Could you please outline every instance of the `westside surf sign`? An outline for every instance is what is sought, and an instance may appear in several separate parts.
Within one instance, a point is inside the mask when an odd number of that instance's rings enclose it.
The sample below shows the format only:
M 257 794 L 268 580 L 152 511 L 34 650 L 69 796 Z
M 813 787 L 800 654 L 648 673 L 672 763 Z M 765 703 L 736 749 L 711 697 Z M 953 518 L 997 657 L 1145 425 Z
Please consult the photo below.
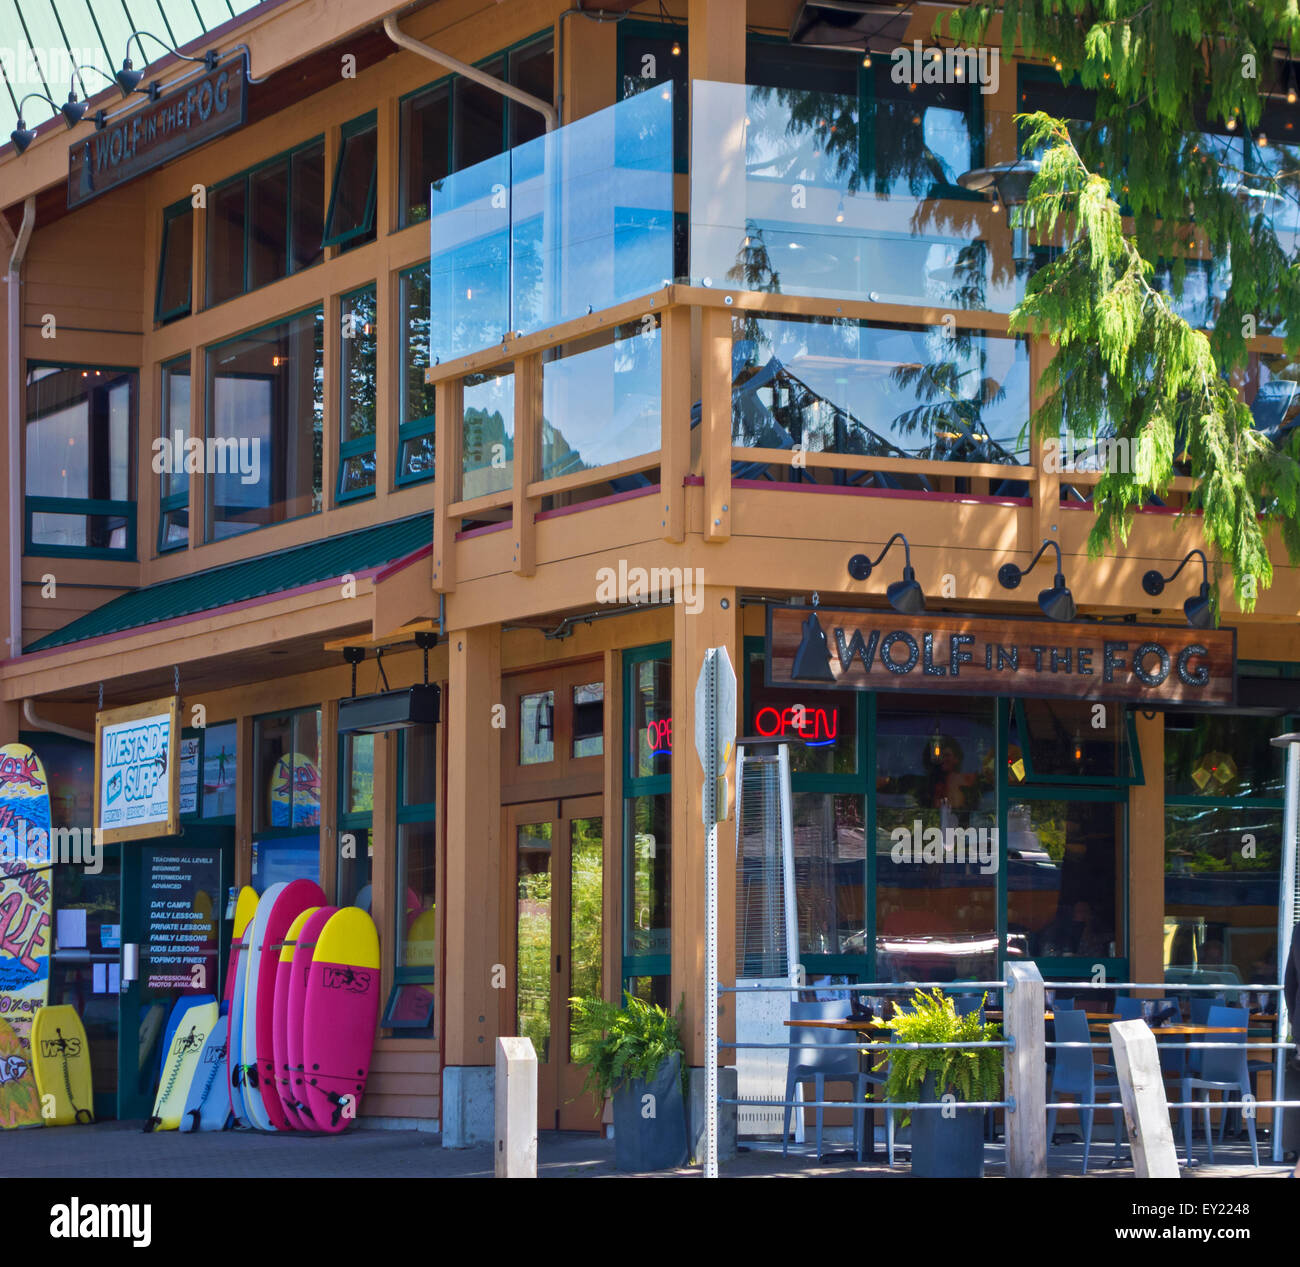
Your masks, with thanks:
M 23 1045 L 28 1044 L 34 1013 L 47 1002 L 52 904 L 50 809 L 46 774 L 38 756 L 24 744 L 10 744 L 0 748 L 0 1018 L 8 1022 Z

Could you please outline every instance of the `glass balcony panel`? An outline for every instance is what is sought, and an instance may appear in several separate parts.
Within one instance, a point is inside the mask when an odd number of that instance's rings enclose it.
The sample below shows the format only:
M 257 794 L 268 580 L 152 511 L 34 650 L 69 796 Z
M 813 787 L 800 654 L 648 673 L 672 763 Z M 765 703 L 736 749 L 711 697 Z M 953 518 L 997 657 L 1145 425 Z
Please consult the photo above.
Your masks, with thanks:
M 542 480 L 610 464 L 656 450 L 660 443 L 661 345 L 658 321 L 652 318 L 648 323 L 632 322 L 579 344 L 557 348 L 543 367 Z
M 511 489 L 513 480 L 514 373 L 508 368 L 465 377 L 463 393 L 463 433 L 462 498 L 466 500 Z
M 733 445 L 785 450 L 800 445 L 805 452 L 1000 464 L 1027 464 L 1030 384 L 1027 348 L 1023 340 L 961 330 L 949 334 L 944 327 L 892 327 L 845 319 L 736 318 L 733 327 Z M 796 476 L 811 476 L 808 468 L 791 468 Z

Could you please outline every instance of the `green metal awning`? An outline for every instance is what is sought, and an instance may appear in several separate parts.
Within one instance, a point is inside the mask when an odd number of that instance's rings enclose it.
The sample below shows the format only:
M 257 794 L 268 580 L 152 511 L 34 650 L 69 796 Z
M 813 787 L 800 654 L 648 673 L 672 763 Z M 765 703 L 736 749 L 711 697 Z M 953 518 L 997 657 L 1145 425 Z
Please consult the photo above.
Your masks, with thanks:
M 193 615 L 384 566 L 432 543 L 432 516 L 422 515 L 374 526 L 158 583 L 122 595 L 23 648 L 25 654 L 52 649 L 107 635 L 129 631 L 181 617 Z

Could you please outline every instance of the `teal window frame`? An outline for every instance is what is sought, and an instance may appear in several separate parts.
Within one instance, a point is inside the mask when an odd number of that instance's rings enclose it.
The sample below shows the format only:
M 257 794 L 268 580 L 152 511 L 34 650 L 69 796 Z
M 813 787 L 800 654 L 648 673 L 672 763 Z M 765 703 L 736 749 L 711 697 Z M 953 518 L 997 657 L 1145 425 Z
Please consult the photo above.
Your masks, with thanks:
M 394 976 L 381 1021 L 381 1028 L 414 1032 L 418 1035 L 434 1036 L 437 996 L 437 966 L 402 966 L 397 964 L 397 940 L 395 937 L 392 953 Z M 396 820 L 398 827 L 397 838 L 400 842 L 400 829 L 403 824 L 428 823 L 437 824 L 437 802 L 409 803 L 405 800 L 406 731 L 399 731 L 397 750 L 397 797 Z M 429 1011 L 423 1023 L 416 1020 L 397 1020 L 392 1016 L 402 985 L 433 985 Z M 401 876 L 398 870 L 401 859 L 401 845 L 396 842 L 392 864 L 398 884 L 394 891 L 400 892 Z M 436 920 L 440 931 L 442 922 L 440 915 Z M 439 860 L 435 856 L 435 869 Z
M 377 200 L 378 134 L 377 111 L 372 110 L 345 123 L 341 127 L 339 148 L 331 184 L 331 193 L 325 218 L 322 247 L 342 247 L 374 232 Z M 371 171 L 365 211 L 360 224 L 349 229 L 331 232 L 337 206 L 339 184 L 343 171 L 349 142 L 367 132 L 375 132 L 375 156 Z
M 1143 785 L 1144 777 L 1134 711 L 1131 707 L 1117 702 L 1107 702 L 1106 707 L 1122 708 L 1125 722 L 1125 743 L 1130 771 L 1129 775 L 1102 776 L 1038 773 L 1034 770 L 1031 745 L 1026 741 L 1029 734 L 1023 699 L 1013 697 L 1014 714 L 1019 734 L 1022 738 L 1021 749 L 1026 771 L 1023 783 L 1016 784 L 1012 790 L 1018 792 L 1029 786 L 1047 785 L 1070 788 L 1091 787 L 1109 787 L 1124 788 Z
M 378 407 L 377 394 L 372 429 L 369 434 L 349 439 L 342 430 L 347 424 L 345 408 L 347 390 L 345 358 L 341 353 L 338 359 L 340 370 L 338 387 L 339 413 L 339 458 L 336 479 L 335 497 L 338 503 L 352 502 L 376 496 L 377 477 L 367 486 L 345 490 L 343 485 L 345 466 L 350 458 L 375 455 L 378 424 Z M 377 380 L 380 355 L 377 282 L 372 281 L 340 296 L 340 305 L 346 317 L 350 302 L 369 292 L 374 313 L 375 338 L 374 371 Z
M 163 495 L 160 490 L 156 553 L 161 555 L 187 549 L 190 544 L 190 529 L 193 525 L 188 526 L 184 542 L 165 543 L 164 528 L 167 515 L 189 508 L 189 474 L 185 478 L 186 487 L 183 493 Z M 189 367 L 190 389 L 190 417 L 187 421 L 186 430 L 187 439 L 193 434 L 194 406 L 194 373 L 190 354 L 186 352 L 160 365 L 160 372 L 164 373 L 172 367 L 183 363 Z M 169 405 L 167 396 L 164 390 L 160 395 L 160 411 L 165 415 L 169 415 Z M 170 440 L 171 436 L 166 433 L 166 424 L 171 423 L 170 416 L 165 416 L 163 438 Z
M 193 304 L 193 258 L 191 229 L 189 280 L 184 304 L 166 310 L 162 309 L 164 275 L 169 239 L 174 221 L 185 215 L 193 215 L 194 209 L 190 200 L 186 198 L 172 204 L 164 209 L 155 294 L 155 310 L 154 319 L 157 324 L 161 325 L 191 314 Z
M 336 839 L 340 846 L 344 832 L 366 833 L 368 849 L 373 849 L 373 811 L 352 811 L 348 810 L 349 784 L 347 776 L 347 746 L 354 734 L 338 733 L 337 738 L 336 768 L 337 772 L 337 824 Z M 336 867 L 335 882 L 335 900 L 342 906 L 343 898 L 338 886 L 341 879 L 341 867 Z M 384 740 L 382 735 L 375 736 L 376 746 Z M 373 853 L 371 853 L 372 877 L 373 883 Z
M 76 558 L 137 561 L 137 504 L 135 500 L 121 500 L 35 496 L 26 494 L 26 464 L 25 433 L 27 420 L 25 408 L 22 423 L 24 430 L 23 552 L 25 557 Z M 126 531 L 126 544 L 120 548 L 35 545 L 32 538 L 32 516 L 42 513 L 92 516 L 96 515 L 122 517 Z M 112 374 L 134 374 L 136 378 L 130 425 L 128 472 L 134 478 L 137 455 L 136 450 L 139 425 L 139 368 L 126 366 L 88 365 L 78 362 L 28 360 L 25 365 L 24 382 L 31 369 L 46 368 L 98 370 Z
M 623 741 L 622 782 L 622 805 L 625 829 L 623 833 L 624 864 L 620 898 L 621 923 L 619 948 L 620 952 L 622 989 L 630 991 L 633 978 L 671 976 L 671 954 L 633 955 L 626 952 L 630 914 L 628 900 L 628 872 L 626 861 L 629 836 L 626 827 L 629 800 L 643 797 L 672 794 L 672 773 L 641 776 L 634 775 L 635 745 L 628 740 L 627 728 L 633 715 L 633 691 L 636 666 L 649 661 L 664 660 L 673 661 L 673 647 L 671 641 L 662 642 L 624 651 L 622 655 L 624 737 Z
M 436 437 L 436 412 L 417 418 L 406 418 L 405 413 L 407 405 L 407 387 L 406 376 L 409 366 L 409 327 L 402 292 L 409 278 L 423 271 L 427 276 L 431 261 L 425 262 L 400 271 L 398 278 L 399 297 L 402 314 L 402 333 L 399 418 L 397 455 L 397 470 L 394 483 L 399 488 L 429 481 L 435 478 L 435 469 L 425 473 L 409 473 L 404 469 L 403 454 L 407 443 L 425 437 Z M 435 446 L 434 462 L 437 457 Z
M 294 158 L 302 152 L 324 143 L 324 135 L 316 135 L 308 140 L 270 157 L 211 186 L 206 193 L 209 200 L 242 181 L 244 190 L 243 286 L 240 292 L 214 303 L 209 299 L 204 308 L 211 308 L 248 294 L 284 279 L 277 278 L 255 287 L 251 285 L 251 262 L 250 239 L 252 231 L 252 219 L 249 207 L 249 193 L 253 176 L 280 163 L 285 163 L 287 188 L 285 233 L 286 254 L 284 278 L 321 264 L 321 259 L 297 269 L 294 265 L 293 232 L 295 220 L 294 206 L 295 200 Z M 212 262 L 211 238 L 212 228 L 209 220 L 204 243 L 206 293 L 210 295 Z
M 315 763 L 319 772 L 325 747 L 325 736 L 323 711 L 319 705 L 308 705 L 303 707 L 273 710 L 255 715 L 252 719 L 252 734 L 251 777 L 254 782 L 254 796 L 252 836 L 256 840 L 271 840 L 316 835 L 324 843 L 324 805 L 321 806 L 321 821 L 314 825 L 294 826 L 273 826 L 269 823 L 258 825 L 258 812 L 265 803 L 269 807 L 267 789 L 255 786 L 260 777 L 260 746 L 261 724 L 269 719 L 285 717 L 292 719 L 300 715 L 315 714 L 317 721 L 317 757 Z M 291 747 L 288 752 L 296 750 Z

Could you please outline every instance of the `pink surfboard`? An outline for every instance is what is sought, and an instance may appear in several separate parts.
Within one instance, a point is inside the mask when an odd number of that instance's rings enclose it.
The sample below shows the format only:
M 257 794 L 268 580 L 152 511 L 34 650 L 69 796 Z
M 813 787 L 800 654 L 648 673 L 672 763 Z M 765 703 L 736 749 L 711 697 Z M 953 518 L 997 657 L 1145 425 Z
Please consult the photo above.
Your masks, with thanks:
M 283 1014 L 286 1054 L 282 1065 L 278 1045 L 276 1057 L 280 1082 L 279 1091 L 288 1116 L 291 1108 L 301 1128 L 310 1131 L 316 1128 L 303 1106 L 302 1071 L 302 1031 L 307 982 L 317 936 L 326 923 L 337 911 L 338 907 L 324 906 L 313 912 L 299 931 L 289 975 L 288 991 Z M 277 975 L 277 991 L 285 973 Z M 280 1026 L 280 1014 L 277 1010 L 277 1034 Z
M 304 1104 L 315 1129 L 329 1133 L 340 1133 L 356 1118 L 364 1093 L 375 1037 L 380 1004 L 379 939 L 371 917 L 357 907 L 345 907 L 333 915 L 315 937 L 315 945 L 307 982 L 302 1031 Z
M 260 1095 L 273 1129 L 288 1130 L 290 1126 L 281 1103 L 275 1076 L 273 1031 L 279 950 L 292 923 L 304 909 L 325 904 L 325 896 L 319 885 L 310 880 L 300 879 L 287 883 L 275 898 L 267 921 L 258 973 L 256 1001 L 255 1040 L 258 1085 L 252 1093 Z
M 290 1129 L 304 1130 L 309 1129 L 301 1119 L 289 1094 L 289 1072 L 287 1039 L 288 999 L 293 971 L 293 962 L 301 940 L 301 930 L 306 923 L 320 908 L 308 907 L 296 917 L 278 954 L 272 1027 L 273 1063 L 276 1088 Z

